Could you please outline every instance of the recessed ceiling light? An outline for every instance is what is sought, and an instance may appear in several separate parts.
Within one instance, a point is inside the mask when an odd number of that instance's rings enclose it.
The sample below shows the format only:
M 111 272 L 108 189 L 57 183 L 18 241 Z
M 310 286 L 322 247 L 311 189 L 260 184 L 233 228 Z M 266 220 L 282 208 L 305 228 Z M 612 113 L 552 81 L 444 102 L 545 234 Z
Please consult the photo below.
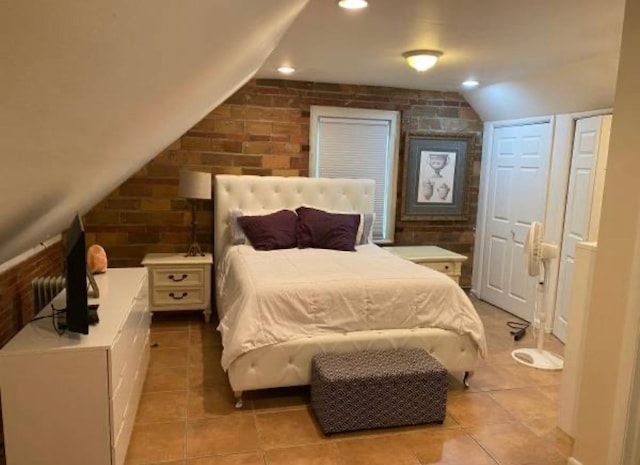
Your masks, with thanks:
M 291 74 L 295 72 L 295 70 L 293 67 L 287 66 L 282 66 L 277 69 L 280 73 L 287 75 Z
M 338 3 L 339 6 L 345 9 L 360 9 L 364 8 L 368 6 L 368 1 L 366 0 L 340 0 Z
M 478 86 L 479 84 L 479 82 L 477 80 L 473 79 L 469 79 L 467 80 L 466 80 L 462 83 L 463 87 L 468 88 L 473 88 Z
M 440 57 L 444 54 L 440 51 L 430 50 L 414 50 L 403 53 L 403 56 L 406 60 L 408 65 L 420 72 L 426 71 L 435 65 Z

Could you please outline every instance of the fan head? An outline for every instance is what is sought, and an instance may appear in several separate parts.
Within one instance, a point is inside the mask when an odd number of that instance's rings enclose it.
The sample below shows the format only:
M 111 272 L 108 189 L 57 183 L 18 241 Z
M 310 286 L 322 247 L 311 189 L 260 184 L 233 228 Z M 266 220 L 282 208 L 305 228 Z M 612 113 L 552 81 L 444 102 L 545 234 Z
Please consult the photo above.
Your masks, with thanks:
M 542 223 L 533 221 L 525 240 L 524 249 L 528 274 L 533 277 L 540 275 L 543 256 L 543 245 L 544 227 Z

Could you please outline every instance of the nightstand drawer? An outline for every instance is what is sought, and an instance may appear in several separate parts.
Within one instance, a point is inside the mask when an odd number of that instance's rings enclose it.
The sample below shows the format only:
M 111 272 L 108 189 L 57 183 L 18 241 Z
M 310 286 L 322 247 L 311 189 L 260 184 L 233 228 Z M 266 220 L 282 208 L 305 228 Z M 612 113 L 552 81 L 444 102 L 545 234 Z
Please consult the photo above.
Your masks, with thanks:
M 204 267 L 173 267 L 169 268 L 152 268 L 152 280 L 155 287 L 168 286 L 175 287 L 179 286 L 190 287 L 199 287 L 203 285 L 204 279 Z
M 179 307 L 192 306 L 196 309 L 198 305 L 203 305 L 205 302 L 204 287 L 175 287 L 173 288 L 161 288 L 153 289 L 152 298 L 152 305 L 157 306 Z
M 460 275 L 460 264 L 451 262 L 422 262 L 421 265 L 449 275 Z

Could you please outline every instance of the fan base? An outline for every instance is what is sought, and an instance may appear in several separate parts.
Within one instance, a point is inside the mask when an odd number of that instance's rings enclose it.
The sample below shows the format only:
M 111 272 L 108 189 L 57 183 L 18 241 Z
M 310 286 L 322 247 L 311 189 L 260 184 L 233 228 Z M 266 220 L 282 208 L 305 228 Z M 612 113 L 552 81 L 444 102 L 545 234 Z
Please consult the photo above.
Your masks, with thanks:
M 525 348 L 521 349 L 517 349 L 512 352 L 512 357 L 518 362 L 530 367 L 546 370 L 561 370 L 563 367 L 563 359 L 558 355 L 548 351 L 544 350 L 529 348 Z

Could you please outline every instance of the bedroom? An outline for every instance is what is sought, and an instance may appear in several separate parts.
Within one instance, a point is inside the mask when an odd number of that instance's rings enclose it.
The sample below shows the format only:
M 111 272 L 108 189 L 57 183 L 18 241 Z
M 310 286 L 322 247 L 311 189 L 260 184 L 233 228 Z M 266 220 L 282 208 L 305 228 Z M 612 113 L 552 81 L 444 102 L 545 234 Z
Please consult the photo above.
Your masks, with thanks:
M 101 193 L 97 187 L 95 189 L 86 185 L 82 191 L 86 198 L 86 202 L 92 205 L 103 199 L 105 195 L 121 182 L 128 178 L 128 174 L 124 174 L 124 171 L 133 172 L 144 165 L 145 161 L 137 161 L 137 166 L 131 166 L 134 163 L 118 164 L 109 170 L 110 163 L 119 163 L 115 161 L 107 163 L 108 158 L 106 155 L 102 155 L 103 159 L 99 158 L 92 160 L 93 168 L 99 172 L 113 173 L 112 177 L 114 178 L 110 181 L 105 180 L 105 184 L 111 183 L 109 189 L 105 191 L 103 187 Z M 33 239 L 28 239 L 29 235 L 34 233 L 28 226 L 21 226 L 22 229 L 16 231 L 12 230 L 15 225 L 22 225 L 26 222 L 22 220 L 22 216 L 29 215 L 24 211 L 31 211 L 27 208 L 18 208 L 19 206 L 3 205 L 3 212 L 12 216 L 15 223 L 7 228 L 14 236 L 19 236 L 26 238 L 25 241 L 31 240 L 30 247 L 39 242 L 43 238 Z M 144 241 L 154 240 L 153 239 L 155 231 L 145 231 L 136 233 L 142 235 L 136 239 L 140 242 L 143 242 L 143 245 L 122 246 L 122 243 L 113 244 L 114 248 L 109 255 L 115 259 L 114 267 L 115 266 L 128 264 L 123 262 L 118 263 L 118 249 L 120 246 L 121 256 L 125 258 L 128 254 L 136 254 L 141 255 L 140 249 L 144 249 Z M 154 145 L 152 153 L 148 151 L 152 149 L 145 149 L 144 152 L 148 154 L 148 158 L 152 157 L 163 149 L 163 147 L 176 138 L 195 123 L 200 118 L 196 118 L 189 124 L 183 123 L 185 122 L 176 123 L 176 126 L 182 125 L 181 130 L 173 129 L 166 134 L 172 133 L 171 140 L 160 141 L 155 138 L 153 144 L 148 145 Z M 163 201 L 154 202 L 150 201 L 144 205 L 151 210 L 143 212 L 147 216 L 141 215 L 140 216 L 134 215 L 129 215 L 127 221 L 131 222 L 142 221 L 146 224 L 146 219 L 156 217 L 156 214 L 149 214 L 149 211 L 160 212 L 167 208 L 167 198 L 164 198 Z M 188 230 L 188 226 L 180 228 L 178 232 L 174 232 L 173 236 L 167 233 L 166 242 L 173 240 L 179 242 L 175 247 L 183 247 L 185 234 Z M 13 179 L 7 178 L 7 181 L 5 185 L 11 186 L 23 171 L 17 165 L 15 170 L 12 170 L 12 163 L 16 163 L 9 160 L 8 162 L 9 170 L 5 173 L 14 173 L 13 176 L 8 176 Z M 150 182 L 151 186 L 148 185 L 143 187 L 131 187 L 131 189 L 140 189 L 143 191 L 154 190 L 157 192 L 162 191 L 163 187 L 161 184 L 156 185 Z M 163 169 L 167 169 L 164 163 L 159 161 L 154 163 L 154 174 L 160 177 L 163 177 L 162 172 Z M 52 198 L 56 190 L 52 187 L 43 194 L 39 192 L 35 192 L 34 195 L 40 199 L 48 198 Z M 122 236 L 118 236 L 116 232 L 107 230 L 110 228 L 104 228 L 105 233 L 107 233 L 112 240 L 118 241 L 122 239 Z M 40 223 L 34 226 L 37 234 L 45 234 L 44 229 L 46 229 L 44 223 Z M 207 212 L 211 211 L 209 206 L 202 213 L 199 218 L 199 221 L 207 223 Z M 184 219 L 184 215 L 172 215 L 170 211 L 166 217 L 170 221 L 178 221 L 175 216 L 180 216 L 180 218 Z M 27 151 L 18 151 L 18 146 L 11 147 L 11 153 L 30 153 Z M 61 230 L 64 227 L 61 222 L 57 229 L 53 228 L 48 233 L 54 233 Z M 167 112 L 161 108 L 153 108 L 151 111 L 164 114 Z M 181 207 L 179 204 L 176 208 L 183 213 L 186 211 L 183 203 Z M 210 243 L 210 238 L 206 238 L 201 239 L 201 243 Z M 276 163 L 280 163 L 283 161 L 275 157 L 271 162 Z M 426 237 L 419 240 L 429 242 L 433 239 Z M 141 138 L 145 139 L 144 143 L 147 144 L 148 139 L 143 138 L 144 131 L 140 133 Z M 48 210 L 53 210 L 50 205 L 42 205 Z M 46 215 L 42 215 L 42 221 L 48 221 Z M 170 160 L 170 153 L 163 156 Z M 158 122 L 161 128 L 165 124 L 160 121 Z M 97 124 L 101 115 L 96 115 L 97 121 L 96 119 Z M 96 180 L 99 183 L 103 181 L 102 177 Z M 200 109 L 197 110 L 201 114 L 206 113 Z M 179 115 L 177 114 L 172 116 L 177 120 Z M 82 122 L 75 120 L 75 124 L 81 124 Z M 144 178 L 144 173 L 142 172 L 138 174 Z M 101 102 L 102 105 L 106 105 L 109 102 Z M 34 166 L 30 166 L 30 171 L 33 171 Z M 175 198 L 170 193 L 167 197 Z M 119 182 L 114 182 L 115 178 L 118 178 Z M 14 254 L 15 255 L 20 252 L 17 249 Z M 71 169 L 78 168 L 73 166 L 67 169 Z M 139 257 L 138 260 L 135 264 L 139 265 Z M 468 237 L 467 240 L 467 247 L 469 246 Z M 4 260 L 12 257 L 13 255 L 5 258 Z M 37 186 L 32 186 L 35 191 Z M 616 105 L 616 111 L 618 111 L 618 107 Z M 172 201 L 168 201 L 170 206 Z M 182 156 L 186 156 L 189 154 L 184 154 Z M 629 240 L 631 241 L 631 236 L 629 236 Z M 5 243 L 5 239 L 3 239 L 3 244 Z M 2 299 L 6 298 L 4 294 Z M 8 305 L 12 307 L 13 303 Z M 135 136 L 133 139 L 138 140 Z M 205 225 L 202 230 L 206 229 Z M 529 116 L 524 114 L 521 116 Z M 174 182 L 174 190 L 175 188 L 175 180 Z M 146 131 L 150 130 L 148 127 Z M 145 235 L 148 237 L 141 237 Z M 630 170 L 626 172 L 632 172 Z M 41 202 L 44 204 L 47 202 Z M 112 198 L 111 200 L 116 200 Z M 132 263 L 127 263 L 131 265 Z

